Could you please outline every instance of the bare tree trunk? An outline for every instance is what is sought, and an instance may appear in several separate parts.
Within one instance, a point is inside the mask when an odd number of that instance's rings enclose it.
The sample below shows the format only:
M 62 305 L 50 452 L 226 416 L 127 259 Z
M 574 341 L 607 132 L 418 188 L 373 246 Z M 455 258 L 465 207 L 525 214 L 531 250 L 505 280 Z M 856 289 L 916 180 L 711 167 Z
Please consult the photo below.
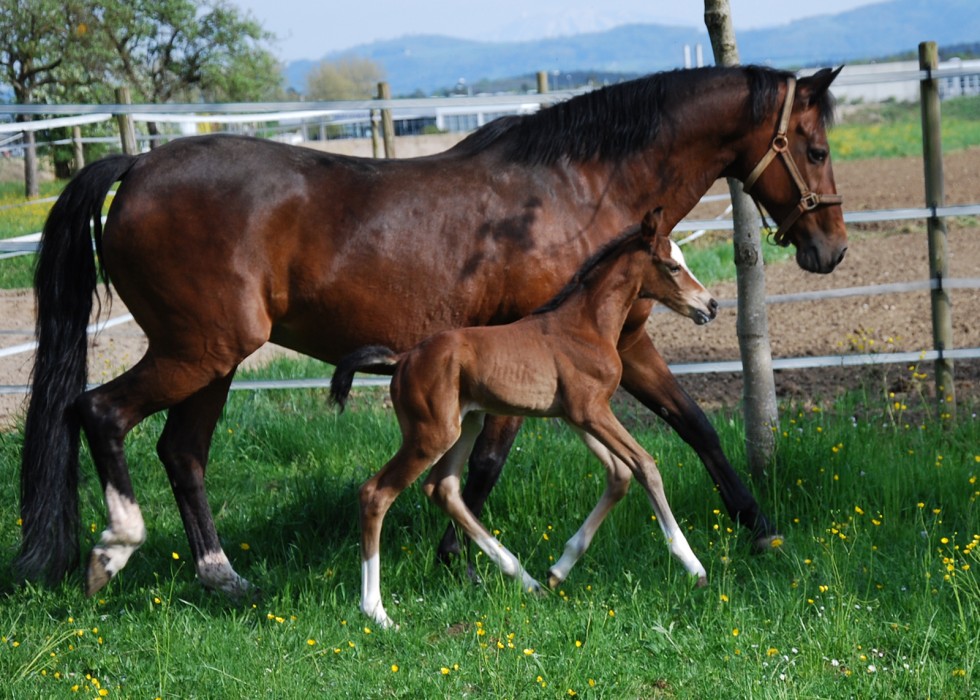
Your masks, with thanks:
M 765 297 L 765 276 L 760 233 L 761 223 L 751 198 L 745 194 L 739 181 L 729 177 L 728 182 L 732 197 L 735 227 L 734 240 L 734 253 L 737 275 L 737 331 L 743 368 L 743 394 L 747 457 L 752 477 L 760 481 L 771 462 L 775 446 L 774 428 L 778 418 Z M 739 56 L 732 23 L 729 0 L 705 0 L 705 22 L 711 41 L 716 65 L 738 65 Z

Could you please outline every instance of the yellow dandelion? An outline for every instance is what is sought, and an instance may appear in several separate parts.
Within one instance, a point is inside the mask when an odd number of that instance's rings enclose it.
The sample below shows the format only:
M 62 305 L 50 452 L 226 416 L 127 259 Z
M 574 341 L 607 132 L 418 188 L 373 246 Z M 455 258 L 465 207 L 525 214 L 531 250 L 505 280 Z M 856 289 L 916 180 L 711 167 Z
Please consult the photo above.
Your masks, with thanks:
M 858 515 L 864 515 L 864 511 L 859 506 L 855 506 L 854 508 L 854 512 Z
M 307 640 L 307 644 L 312 647 L 316 645 L 316 640 L 311 638 Z
M 180 558 L 179 554 L 176 552 L 172 552 L 172 554 L 171 555 L 173 560 L 179 560 Z
M 534 654 L 534 649 L 532 648 L 524 648 L 523 651 L 524 655 L 530 656 Z
M 447 667 L 441 667 L 440 672 L 441 674 L 445 676 L 450 674 L 450 669 Z
M 249 543 L 245 542 L 241 542 L 243 543 L 240 543 L 240 549 L 244 551 L 249 551 L 250 547 Z
M 778 649 L 774 647 L 771 647 L 767 649 L 767 656 L 771 657 L 776 655 L 779 653 Z
M 725 594 L 721 594 L 720 597 L 720 601 L 724 603 L 730 602 L 729 601 L 729 597 Z
M 396 673 L 399 671 L 399 666 L 396 664 L 392 664 L 390 668 L 391 668 L 391 672 Z
M 739 628 L 734 628 L 732 631 L 732 636 L 735 637 L 739 636 L 740 632 Z

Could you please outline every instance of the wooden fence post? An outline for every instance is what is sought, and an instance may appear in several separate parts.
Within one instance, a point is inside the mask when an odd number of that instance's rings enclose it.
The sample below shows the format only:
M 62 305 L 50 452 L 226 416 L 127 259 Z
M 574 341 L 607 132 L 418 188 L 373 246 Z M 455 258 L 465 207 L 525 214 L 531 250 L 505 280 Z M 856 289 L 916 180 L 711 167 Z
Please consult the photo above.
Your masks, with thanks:
M 76 125 L 72 127 L 73 160 L 74 172 L 78 172 L 85 165 L 84 158 L 84 151 L 80 126 Z
M 381 141 L 379 132 L 381 120 L 379 112 L 375 109 L 369 110 L 371 125 L 372 155 L 375 159 L 381 157 Z
M 122 149 L 125 154 L 134 155 L 138 154 L 134 123 L 131 115 L 127 114 L 117 114 L 116 117 L 121 139 Z M 115 91 L 117 103 L 121 105 L 126 104 L 131 104 L 130 93 L 128 87 L 118 87 Z
M 390 108 L 381 108 L 381 116 L 385 158 L 395 158 L 394 129 L 392 115 Z M 388 82 L 378 82 L 378 98 L 384 100 L 391 100 L 390 87 Z
M 546 71 L 537 71 L 537 90 L 539 94 L 545 94 L 549 92 L 548 75 Z
M 943 287 L 943 280 L 949 276 L 947 241 L 947 228 L 945 219 L 934 214 L 927 219 L 927 228 L 930 274 L 934 284 L 931 294 L 931 306 L 934 349 L 940 354 L 934 366 L 937 397 L 940 414 L 944 417 L 952 417 L 955 413 L 955 390 L 952 360 L 943 357 L 942 352 L 952 348 L 952 320 L 950 292 Z M 941 114 L 938 82 L 931 73 L 938 67 L 938 50 L 936 42 L 922 42 L 918 48 L 920 68 L 929 74 L 920 83 L 921 114 L 926 207 L 933 209 L 944 206 L 944 184 L 941 133 Z

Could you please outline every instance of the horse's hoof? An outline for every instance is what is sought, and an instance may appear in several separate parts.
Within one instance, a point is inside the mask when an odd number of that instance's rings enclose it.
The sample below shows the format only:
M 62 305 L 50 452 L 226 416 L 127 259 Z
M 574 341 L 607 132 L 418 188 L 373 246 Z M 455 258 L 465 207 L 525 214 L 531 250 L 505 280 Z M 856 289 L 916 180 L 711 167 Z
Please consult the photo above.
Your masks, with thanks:
M 752 551 L 757 554 L 765 553 L 779 548 L 783 546 L 785 542 L 785 537 L 778 533 L 769 534 L 758 536 L 753 542 L 752 547 Z
M 696 584 L 696 588 L 704 588 L 708 586 L 708 582 L 707 577 L 702 575 L 698 577 Z
M 86 594 L 89 598 L 106 586 L 111 579 L 113 575 L 106 567 L 109 558 L 104 553 L 100 553 L 99 550 L 93 550 L 90 558 L 86 576 Z
M 548 572 L 547 581 L 548 589 L 555 590 L 563 583 L 563 579 L 560 578 L 550 570 Z

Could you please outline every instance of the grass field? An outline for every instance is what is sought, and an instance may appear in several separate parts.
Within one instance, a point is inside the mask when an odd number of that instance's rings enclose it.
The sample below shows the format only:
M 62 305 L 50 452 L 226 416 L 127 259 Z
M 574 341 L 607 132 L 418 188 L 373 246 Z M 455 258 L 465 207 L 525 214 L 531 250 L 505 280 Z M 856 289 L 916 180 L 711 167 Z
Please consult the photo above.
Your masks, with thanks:
M 966 406 L 955 424 L 929 418 L 917 392 L 891 398 L 871 388 L 835 403 L 785 406 L 779 432 L 777 465 L 759 491 L 764 508 L 782 526 L 786 539 L 766 555 L 750 555 L 746 535 L 735 532 L 694 453 L 642 411 L 623 403 L 618 412 L 661 465 L 672 506 L 709 574 L 709 587 L 698 590 L 668 553 L 641 489 L 635 487 L 599 532 L 591 549 L 559 591 L 541 598 L 528 596 L 477 557 L 482 584 L 472 584 L 461 568 L 435 564 L 434 547 L 447 521 L 413 486 L 394 503 L 383 536 L 383 596 L 400 631 L 375 630 L 360 613 L 356 489 L 398 446 L 397 430 L 377 391 L 359 391 L 343 416 L 328 409 L 321 391 L 234 393 L 214 444 L 208 488 L 220 533 L 238 571 L 263 589 L 260 599 L 241 605 L 205 591 L 196 583 L 183 530 L 153 446 L 162 423 L 152 419 L 135 430 L 127 447 L 150 535 L 125 571 L 93 600 L 82 596 L 80 574 L 56 590 L 13 586 L 4 569 L 0 610 L 0 672 L 6 697 L 236 698 L 241 697 L 555 697 L 698 698 L 977 697 L 980 664 L 980 514 L 980 419 Z M 602 471 L 563 424 L 539 419 L 526 423 L 484 520 L 536 576 L 542 576 L 602 491 Z M 16 477 L 20 435 L 0 435 L 0 549 L 9 563 L 19 540 Z M 86 552 L 105 524 L 94 471 L 86 462 L 82 495 Z M 713 415 L 727 453 L 741 465 L 743 432 L 737 415 Z M 281 362 L 269 374 L 290 377 L 310 369 Z

